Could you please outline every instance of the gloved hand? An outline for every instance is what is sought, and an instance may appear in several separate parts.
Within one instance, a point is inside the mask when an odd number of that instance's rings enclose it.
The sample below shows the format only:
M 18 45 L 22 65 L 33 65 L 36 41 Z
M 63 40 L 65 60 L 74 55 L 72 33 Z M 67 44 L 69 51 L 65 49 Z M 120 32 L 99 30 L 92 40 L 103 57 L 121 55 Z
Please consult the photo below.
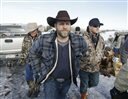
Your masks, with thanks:
M 107 57 L 113 56 L 114 54 L 113 50 L 109 47 L 105 47 L 104 55 Z
M 24 58 L 20 58 L 18 62 L 20 65 L 24 65 L 25 63 Z
M 38 84 L 34 81 L 28 81 L 29 88 L 28 93 L 27 92 L 28 97 L 37 97 L 40 91 L 40 84 Z

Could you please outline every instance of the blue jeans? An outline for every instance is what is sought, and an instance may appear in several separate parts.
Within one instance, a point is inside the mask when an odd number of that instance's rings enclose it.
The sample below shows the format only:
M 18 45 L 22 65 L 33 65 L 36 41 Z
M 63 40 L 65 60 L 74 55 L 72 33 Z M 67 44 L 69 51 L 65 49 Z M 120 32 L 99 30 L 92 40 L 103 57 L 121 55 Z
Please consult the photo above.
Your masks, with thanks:
M 25 67 L 25 77 L 26 81 L 34 80 L 33 79 L 33 75 L 32 68 L 30 64 L 26 64 Z
M 87 92 L 87 88 L 93 87 L 98 85 L 99 81 L 99 72 L 93 72 L 95 73 L 87 72 L 80 70 L 80 93 L 86 93 Z
M 120 52 L 119 53 L 119 48 L 113 48 L 114 54 L 116 56 L 118 56 Z
M 71 82 L 70 78 L 69 80 L 65 80 L 64 82 L 59 82 L 56 80 L 52 78 L 48 78 L 46 82 L 44 83 L 44 87 L 45 99 L 65 99 L 66 97 L 66 95 L 69 89 Z

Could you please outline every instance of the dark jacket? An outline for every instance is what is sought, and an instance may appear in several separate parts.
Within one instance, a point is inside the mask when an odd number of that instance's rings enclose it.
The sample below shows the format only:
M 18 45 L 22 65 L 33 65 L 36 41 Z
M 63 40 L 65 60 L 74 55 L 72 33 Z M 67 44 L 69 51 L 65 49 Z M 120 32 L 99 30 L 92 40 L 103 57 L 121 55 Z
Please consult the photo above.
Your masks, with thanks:
M 40 74 L 43 79 L 44 76 L 44 79 L 49 72 L 50 72 L 53 67 L 55 63 L 56 57 L 56 48 L 57 50 L 55 42 L 56 37 L 56 33 L 54 32 L 55 33 L 46 34 L 42 35 L 36 42 L 35 41 L 32 47 L 29 52 L 29 61 L 32 67 L 34 77 L 34 79 L 37 74 L 39 75 Z M 82 37 L 74 34 L 75 33 L 71 33 L 70 32 L 69 37 L 71 44 L 71 52 L 73 53 L 71 53 L 73 72 L 73 76 L 76 77 L 77 77 L 78 73 L 80 69 L 80 66 L 79 61 L 82 55 L 86 52 L 87 48 L 87 47 L 86 43 Z

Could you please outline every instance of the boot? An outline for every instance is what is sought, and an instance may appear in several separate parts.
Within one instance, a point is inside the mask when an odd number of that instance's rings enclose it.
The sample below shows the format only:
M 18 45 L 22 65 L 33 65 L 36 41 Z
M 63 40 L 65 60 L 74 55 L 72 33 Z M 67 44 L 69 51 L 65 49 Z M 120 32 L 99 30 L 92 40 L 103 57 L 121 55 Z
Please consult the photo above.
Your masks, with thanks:
M 89 94 L 85 93 L 81 93 L 81 99 L 87 99 L 87 95 Z

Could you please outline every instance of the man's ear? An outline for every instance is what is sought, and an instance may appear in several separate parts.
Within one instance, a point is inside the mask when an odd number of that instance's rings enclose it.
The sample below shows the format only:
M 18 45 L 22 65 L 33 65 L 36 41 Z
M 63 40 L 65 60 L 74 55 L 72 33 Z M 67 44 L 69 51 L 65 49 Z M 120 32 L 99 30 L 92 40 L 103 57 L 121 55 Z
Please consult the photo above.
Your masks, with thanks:
M 55 29 L 56 27 L 56 22 L 54 25 Z

